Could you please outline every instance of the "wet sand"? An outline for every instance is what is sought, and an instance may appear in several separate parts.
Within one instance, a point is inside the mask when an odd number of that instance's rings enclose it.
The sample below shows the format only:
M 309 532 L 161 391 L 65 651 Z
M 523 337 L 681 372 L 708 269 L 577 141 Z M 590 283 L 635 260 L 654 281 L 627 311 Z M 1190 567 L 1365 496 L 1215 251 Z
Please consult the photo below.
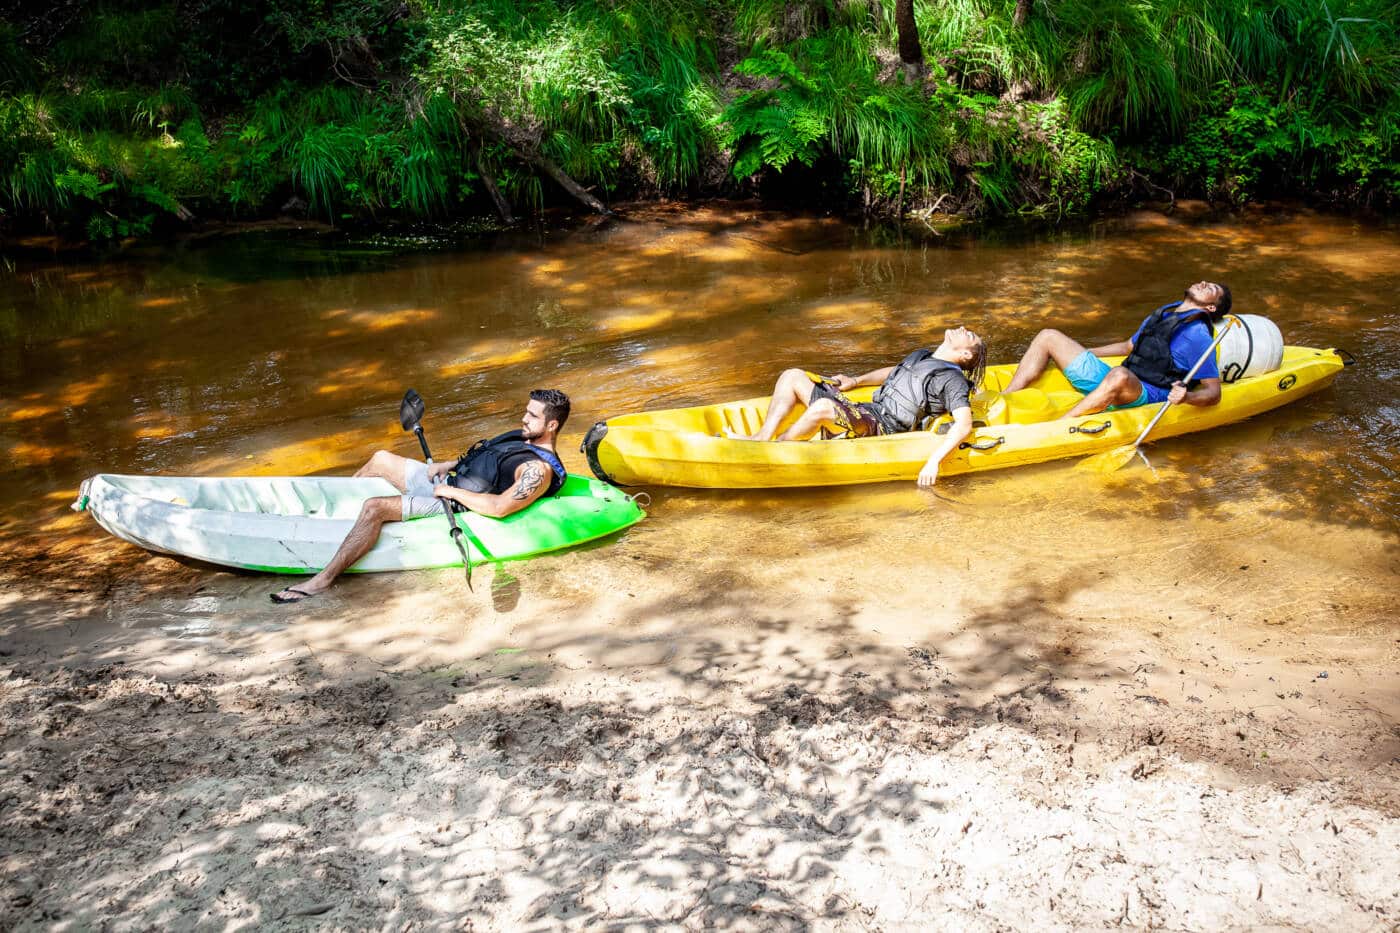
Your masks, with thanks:
M 1061 464 L 943 482 L 936 496 L 903 486 L 734 494 L 654 489 L 650 519 L 609 544 L 476 573 L 473 593 L 457 571 L 358 577 L 295 609 L 266 602 L 277 580 L 181 564 L 114 541 L 62 507 L 93 457 L 155 472 L 335 470 L 376 444 L 407 446 L 380 410 L 398 383 L 347 350 L 318 364 L 289 346 L 275 377 L 300 404 L 358 383 L 369 394 L 339 431 L 324 431 L 335 405 L 303 422 L 237 403 L 268 389 L 259 373 L 209 379 L 202 406 L 134 371 L 38 387 L 60 412 L 30 418 L 42 400 L 8 396 L 4 430 L 31 462 L 7 484 L 0 538 L 0 927 L 472 927 L 488 929 L 619 926 L 859 929 L 1149 926 L 1390 929 L 1400 921 L 1394 854 L 1400 850 L 1400 551 L 1389 474 L 1394 435 L 1392 321 L 1371 280 L 1400 252 L 1391 236 L 1352 236 L 1320 219 L 1311 256 L 1336 270 L 1318 295 L 1372 352 L 1372 369 L 1290 410 L 1151 452 L 1156 475 L 1137 469 L 1091 485 Z M 800 339 L 860 342 L 860 355 L 907 332 L 896 293 L 949 287 L 939 257 L 881 250 L 851 258 L 825 296 L 802 297 L 797 334 L 753 311 L 746 325 L 777 346 L 754 347 L 676 315 L 716 315 L 722 282 L 688 304 L 676 299 L 695 249 L 746 251 L 752 235 L 799 248 L 770 227 L 706 235 L 664 226 L 600 234 L 635 269 L 615 273 L 620 311 L 549 311 L 561 333 L 473 338 L 456 377 L 409 370 L 432 401 L 462 380 L 576 378 L 588 389 L 562 446 L 571 469 L 584 469 L 576 442 L 594 414 L 644 400 L 750 394 Z M 435 346 L 434 318 L 361 313 L 341 295 L 320 296 L 353 329 L 385 325 L 401 344 Z M 454 441 L 506 415 L 511 383 L 478 410 L 441 402 L 435 424 Z M 593 260 L 585 254 L 520 287 L 520 308 L 560 296 Z M 531 340 L 568 347 L 582 332 L 612 334 L 564 371 L 534 360 Z M 189 357 L 216 359 L 217 331 L 192 310 L 188 292 L 149 290 L 140 301 L 171 297 L 200 333 Z M 1297 229 L 1284 236 L 1234 229 L 1228 236 L 1290 268 Z M 30 339 L 25 360 L 91 353 L 57 335 Z M 1131 316 L 1088 300 L 1084 320 L 1109 333 Z M 1038 246 L 1039 269 L 1062 268 L 1082 244 Z M 1008 345 L 1066 312 L 1044 305 L 1007 335 Z M 703 365 L 723 351 L 736 355 L 738 390 Z M 82 442 L 61 423 L 91 432 L 83 462 L 40 452 Z M 878 327 L 866 334 L 849 303 L 872 302 Z M 1285 283 L 1266 294 L 1282 314 L 1295 294 Z M 1292 328 L 1322 344 L 1324 325 L 1299 319 Z M 115 409 L 122 395 L 145 397 L 144 411 Z M 1258 292 L 1267 270 L 1246 266 Z

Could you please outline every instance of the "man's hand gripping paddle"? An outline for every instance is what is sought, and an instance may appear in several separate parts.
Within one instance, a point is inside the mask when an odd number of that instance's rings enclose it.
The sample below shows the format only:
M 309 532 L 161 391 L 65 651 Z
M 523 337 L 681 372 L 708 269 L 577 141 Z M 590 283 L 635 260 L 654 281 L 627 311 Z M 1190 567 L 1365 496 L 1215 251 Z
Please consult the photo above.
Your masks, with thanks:
M 1123 446 L 1089 457 L 1078 464 L 1075 468 L 1086 472 L 1103 473 L 1112 473 L 1124 466 L 1140 452 L 1140 446 L 1173 403 L 1169 399 L 1159 410 L 1132 444 Z M 1231 315 L 1227 319 L 1216 338 L 1182 380 L 1183 384 L 1188 384 L 1197 371 L 1212 354 L 1231 328 L 1239 324 L 1239 319 Z
M 425 411 L 425 403 L 417 391 L 411 388 L 406 391 L 401 403 L 400 418 L 402 428 L 406 431 L 412 431 L 417 437 L 427 462 L 431 464 L 433 460 L 420 423 Z M 472 565 L 468 550 L 462 538 L 463 532 L 455 519 L 456 503 L 449 499 L 443 499 L 444 511 L 450 526 L 450 534 L 462 557 L 469 590 L 472 589 Z

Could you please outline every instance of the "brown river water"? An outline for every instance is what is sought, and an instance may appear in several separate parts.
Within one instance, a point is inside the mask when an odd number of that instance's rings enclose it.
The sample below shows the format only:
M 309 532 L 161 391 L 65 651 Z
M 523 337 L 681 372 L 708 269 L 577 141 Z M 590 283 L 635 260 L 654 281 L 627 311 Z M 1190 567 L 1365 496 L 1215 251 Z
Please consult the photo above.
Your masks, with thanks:
M 469 244 L 258 234 L 135 252 L 104 262 L 7 261 L 0 284 L 0 541 L 9 574 L 42 572 L 45 558 L 73 552 L 139 569 L 140 554 L 67 509 L 82 477 L 98 472 L 193 474 L 347 473 L 379 446 L 415 455 L 416 443 L 397 426 L 397 402 L 410 385 L 427 399 L 426 435 L 441 456 L 513 425 L 530 387 L 562 387 L 575 401 L 560 447 L 571 470 L 587 471 L 577 446 L 588 425 L 608 415 L 763 394 L 786 365 L 855 373 L 888 364 L 961 322 L 988 336 L 992 362 L 1013 362 L 1039 328 L 1058 327 L 1093 345 L 1127 336 L 1146 313 L 1201 277 L 1229 282 L 1239 311 L 1271 316 L 1290 343 L 1350 349 L 1361 360 L 1321 394 L 1244 424 L 1152 446 L 1153 474 L 1136 467 L 1106 480 L 1087 479 L 1064 463 L 943 480 L 933 494 L 906 483 L 853 488 L 739 492 L 651 489 L 650 519 L 609 545 L 571 556 L 543 558 L 516 572 L 563 593 L 595 587 L 646 588 L 650 572 L 680 589 L 765 591 L 781 606 L 784 590 L 879 591 L 892 604 L 916 605 L 939 592 L 1093 606 L 1095 588 L 1116 579 L 1120 603 L 1187 580 L 1220 599 L 1200 608 L 1314 630 L 1388 627 L 1400 587 L 1400 458 L 1400 229 L 1305 213 L 1190 224 L 1150 214 L 1081 232 L 1014 238 L 899 238 L 826 219 L 785 217 L 739 208 L 679 210 L 661 205 L 608 224 L 540 237 Z M 424 587 L 426 577 L 409 573 L 390 584 L 348 580 L 343 587 Z

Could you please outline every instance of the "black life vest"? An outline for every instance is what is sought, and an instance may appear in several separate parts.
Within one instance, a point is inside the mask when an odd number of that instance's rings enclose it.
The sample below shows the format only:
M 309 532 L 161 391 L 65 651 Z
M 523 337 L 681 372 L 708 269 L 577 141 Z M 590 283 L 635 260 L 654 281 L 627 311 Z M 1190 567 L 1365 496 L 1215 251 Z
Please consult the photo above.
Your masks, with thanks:
M 937 373 L 949 370 L 962 374 L 962 369 L 956 364 L 937 358 L 928 349 L 919 349 L 910 354 L 896 366 L 871 399 L 887 430 L 896 433 L 912 431 L 926 416 L 944 414 L 937 399 L 931 399 L 928 390 L 928 382 Z
M 540 459 L 551 469 L 551 483 L 545 494 L 551 496 L 557 494 L 567 476 L 565 468 L 553 452 L 530 444 L 523 440 L 521 431 L 517 429 L 488 440 L 480 440 L 459 458 L 449 475 L 449 481 L 454 487 L 475 492 L 499 494 L 514 485 L 516 471 L 522 463 L 530 459 Z
M 1131 352 L 1122 364 L 1144 382 L 1165 389 L 1184 378 L 1189 370 L 1178 365 L 1172 357 L 1170 347 L 1173 336 L 1183 327 L 1192 321 L 1203 318 L 1210 329 L 1210 313 L 1204 309 L 1179 314 L 1172 311 L 1182 303 L 1178 300 L 1156 309 L 1145 322 Z M 1194 390 L 1200 380 L 1194 378 L 1186 387 Z

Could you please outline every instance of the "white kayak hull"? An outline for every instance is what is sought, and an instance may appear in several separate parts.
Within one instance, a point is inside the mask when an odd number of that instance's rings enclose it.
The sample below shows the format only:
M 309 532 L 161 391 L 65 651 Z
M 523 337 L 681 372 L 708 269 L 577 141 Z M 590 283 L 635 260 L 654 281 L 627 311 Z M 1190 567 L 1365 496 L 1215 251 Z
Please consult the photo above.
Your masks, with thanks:
M 224 566 L 274 573 L 313 573 L 324 567 L 347 535 L 366 498 L 400 494 L 388 481 L 375 478 L 309 477 L 173 477 L 100 474 L 85 481 L 76 508 L 87 511 L 109 533 L 148 550 Z M 616 488 L 584 477 L 570 476 L 561 492 L 503 520 L 464 512 L 457 516 L 472 561 L 512 560 L 571 546 L 611 534 L 640 520 L 646 514 Z M 377 543 L 350 571 L 375 572 L 458 566 L 463 562 L 442 515 L 386 524 Z

